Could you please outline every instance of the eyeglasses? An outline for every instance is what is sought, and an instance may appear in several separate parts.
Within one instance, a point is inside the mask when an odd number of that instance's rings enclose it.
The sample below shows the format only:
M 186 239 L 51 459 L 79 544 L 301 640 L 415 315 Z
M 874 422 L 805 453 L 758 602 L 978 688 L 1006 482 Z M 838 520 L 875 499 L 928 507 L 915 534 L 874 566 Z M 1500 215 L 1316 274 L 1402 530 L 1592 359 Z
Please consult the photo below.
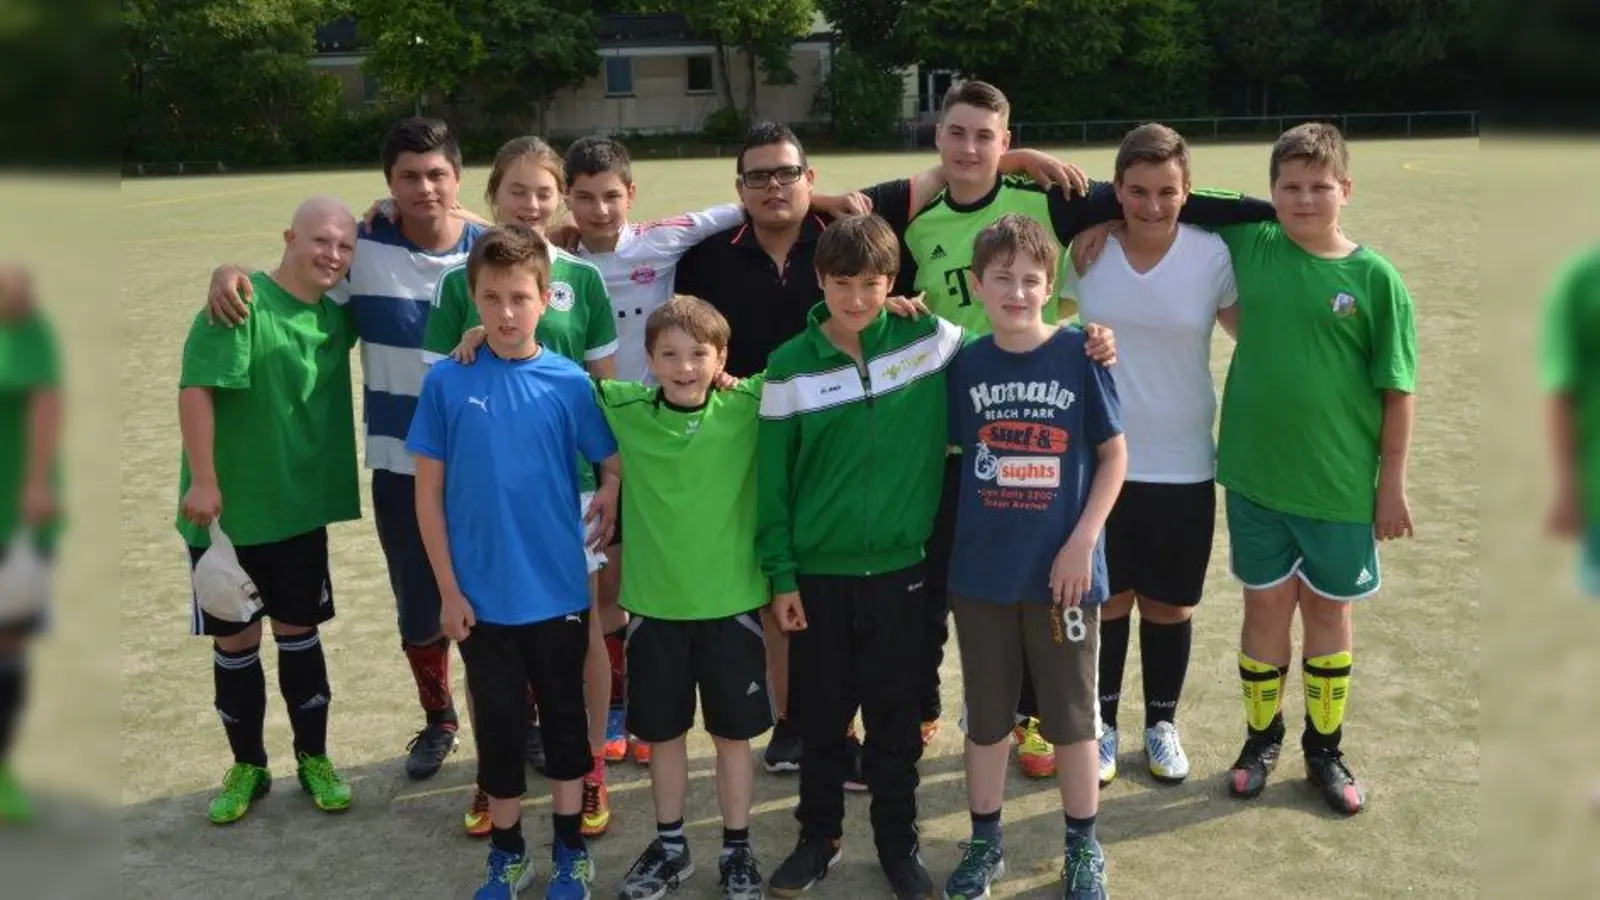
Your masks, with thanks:
M 766 188 L 774 181 L 780 185 L 786 186 L 796 183 L 804 174 L 804 168 L 800 166 L 787 166 L 781 168 L 766 170 L 746 170 L 741 177 L 742 183 L 746 188 L 759 189 Z

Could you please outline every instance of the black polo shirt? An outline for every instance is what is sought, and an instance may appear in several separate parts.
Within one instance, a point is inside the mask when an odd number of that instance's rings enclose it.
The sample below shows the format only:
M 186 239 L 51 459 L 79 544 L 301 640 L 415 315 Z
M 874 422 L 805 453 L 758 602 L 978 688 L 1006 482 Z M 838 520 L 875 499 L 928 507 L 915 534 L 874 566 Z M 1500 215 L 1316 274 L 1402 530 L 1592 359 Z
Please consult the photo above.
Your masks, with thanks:
M 691 248 L 680 260 L 675 274 L 675 292 L 701 298 L 717 308 L 729 322 L 732 333 L 726 370 L 735 377 L 746 377 L 764 370 L 768 355 L 781 344 L 804 331 L 809 310 L 823 299 L 813 263 L 817 238 L 832 218 L 812 211 L 806 215 L 801 232 L 781 269 L 759 244 L 750 221 L 711 236 Z
M 747 377 L 765 369 L 768 357 L 775 348 L 805 331 L 809 310 L 824 298 L 815 274 L 814 257 L 817 239 L 832 217 L 810 210 L 781 270 L 761 246 L 749 221 L 704 239 L 683 256 L 676 269 L 675 292 L 701 298 L 717 308 L 730 323 L 731 333 L 727 370 L 733 377 Z M 863 191 L 873 200 L 874 208 L 901 234 L 909 214 L 910 182 L 902 180 L 875 185 Z

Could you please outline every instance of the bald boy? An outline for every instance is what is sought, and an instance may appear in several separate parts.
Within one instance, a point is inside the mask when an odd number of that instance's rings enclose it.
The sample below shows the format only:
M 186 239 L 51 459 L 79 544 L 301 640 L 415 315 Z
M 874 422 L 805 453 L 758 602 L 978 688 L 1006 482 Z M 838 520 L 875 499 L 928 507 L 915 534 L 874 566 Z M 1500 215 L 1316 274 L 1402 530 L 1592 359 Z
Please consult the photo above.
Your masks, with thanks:
M 213 326 L 203 312 L 195 318 L 184 346 L 178 405 L 183 447 L 176 528 L 188 547 L 192 566 L 199 563 L 218 538 L 228 539 L 262 606 L 249 622 L 213 615 L 192 597 L 191 631 L 213 639 L 215 704 L 234 758 L 207 813 L 219 825 L 240 820 L 272 784 L 263 734 L 267 690 L 259 655 L 263 619 L 269 619 L 278 654 L 279 685 L 292 727 L 298 781 L 316 808 L 325 812 L 344 811 L 351 803 L 351 789 L 327 757 L 326 736 L 331 690 L 317 626 L 334 616 L 326 525 L 360 518 L 349 354 L 356 338 L 355 326 L 325 293 L 345 277 L 355 251 L 356 223 L 348 209 L 334 198 L 316 197 L 301 203 L 283 234 L 284 250 L 276 269 L 249 276 L 256 300 L 252 316 L 236 327 Z

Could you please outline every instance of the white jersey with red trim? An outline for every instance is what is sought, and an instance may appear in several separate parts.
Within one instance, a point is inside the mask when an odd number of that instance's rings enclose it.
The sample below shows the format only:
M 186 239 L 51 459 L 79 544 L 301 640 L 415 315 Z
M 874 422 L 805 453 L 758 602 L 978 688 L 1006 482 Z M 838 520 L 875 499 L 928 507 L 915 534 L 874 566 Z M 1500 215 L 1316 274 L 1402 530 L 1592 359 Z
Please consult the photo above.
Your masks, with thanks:
M 691 247 L 712 234 L 737 226 L 744 219 L 741 205 L 728 204 L 644 224 L 624 224 L 614 252 L 596 253 L 580 247 L 578 255 L 598 266 L 610 297 L 616 320 L 618 350 L 615 356 L 617 379 L 654 384 L 644 346 L 645 323 L 649 315 L 673 297 L 676 265 Z

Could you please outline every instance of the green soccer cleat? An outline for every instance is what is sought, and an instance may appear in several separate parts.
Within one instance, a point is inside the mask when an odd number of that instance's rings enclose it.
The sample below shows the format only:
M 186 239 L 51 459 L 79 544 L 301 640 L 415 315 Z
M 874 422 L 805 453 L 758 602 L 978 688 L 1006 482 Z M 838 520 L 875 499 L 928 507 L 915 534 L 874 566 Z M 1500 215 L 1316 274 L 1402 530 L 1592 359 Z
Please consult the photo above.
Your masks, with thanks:
M 267 768 L 245 763 L 235 763 L 224 776 L 221 792 L 211 801 L 208 810 L 208 817 L 213 824 L 224 825 L 238 821 L 247 813 L 253 801 L 265 796 L 271 788 L 271 776 Z
M 311 756 L 301 753 L 298 758 L 297 775 L 302 787 L 312 798 L 317 808 L 324 812 L 340 812 L 349 808 L 353 798 L 351 788 L 334 767 L 327 755 Z
M 26 824 L 34 819 L 34 809 L 30 800 L 17 783 L 9 767 L 0 762 L 0 822 L 11 824 Z

